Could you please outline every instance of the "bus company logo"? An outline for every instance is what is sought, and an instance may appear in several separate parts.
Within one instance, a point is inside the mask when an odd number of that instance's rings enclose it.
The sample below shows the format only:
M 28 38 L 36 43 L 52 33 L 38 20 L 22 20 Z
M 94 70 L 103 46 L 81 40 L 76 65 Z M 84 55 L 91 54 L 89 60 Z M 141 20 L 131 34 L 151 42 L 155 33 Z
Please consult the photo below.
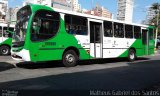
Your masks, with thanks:
M 55 46 L 56 44 L 56 42 L 45 42 L 45 45 L 51 46 Z

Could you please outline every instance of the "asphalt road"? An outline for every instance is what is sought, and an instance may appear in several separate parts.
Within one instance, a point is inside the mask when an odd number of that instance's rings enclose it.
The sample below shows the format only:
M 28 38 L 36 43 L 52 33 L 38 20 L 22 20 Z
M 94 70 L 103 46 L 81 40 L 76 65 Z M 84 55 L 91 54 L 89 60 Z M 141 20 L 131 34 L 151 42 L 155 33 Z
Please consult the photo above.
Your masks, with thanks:
M 25 62 L 20 62 L 14 61 L 8 56 L 0 56 L 0 87 L 2 94 L 8 94 L 12 95 L 14 94 L 20 96 L 31 96 L 35 95 L 40 96 L 49 96 L 58 95 L 71 96 L 94 95 L 95 90 L 102 94 L 104 90 L 104 92 L 109 92 L 106 90 L 122 90 L 120 91 L 127 90 L 125 91 L 132 90 L 144 90 L 153 86 L 160 83 L 160 56 L 158 53 L 154 56 L 151 56 L 140 58 L 134 62 L 131 63 L 126 61 L 125 59 L 107 59 L 102 61 L 98 60 L 94 61 L 82 61 L 78 66 L 70 68 L 66 68 L 62 66 L 59 61 L 53 62 L 41 63 L 37 64 Z M 152 95 L 160 95 L 159 93 Z M 138 95 L 139 91 L 136 91 Z M 107 93 L 110 95 L 112 94 Z

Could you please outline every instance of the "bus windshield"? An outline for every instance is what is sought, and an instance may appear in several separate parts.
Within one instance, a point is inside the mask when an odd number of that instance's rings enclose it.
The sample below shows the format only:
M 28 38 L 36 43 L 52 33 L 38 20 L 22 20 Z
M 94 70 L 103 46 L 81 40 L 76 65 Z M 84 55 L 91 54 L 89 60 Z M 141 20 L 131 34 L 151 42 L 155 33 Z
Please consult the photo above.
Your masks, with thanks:
M 17 42 L 24 41 L 26 36 L 26 32 L 28 24 L 29 19 L 31 14 L 31 8 L 28 6 L 26 6 L 24 7 L 17 12 L 17 22 L 15 26 L 15 33 L 13 35 L 13 42 Z

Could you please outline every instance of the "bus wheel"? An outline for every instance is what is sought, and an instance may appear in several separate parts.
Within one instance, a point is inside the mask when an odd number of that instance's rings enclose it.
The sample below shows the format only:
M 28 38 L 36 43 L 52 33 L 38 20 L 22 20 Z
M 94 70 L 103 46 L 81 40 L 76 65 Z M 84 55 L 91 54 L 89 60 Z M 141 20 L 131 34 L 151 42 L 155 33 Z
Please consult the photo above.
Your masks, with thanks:
M 9 55 L 10 53 L 10 48 L 7 46 L 4 45 L 0 47 L 0 54 L 3 55 Z
M 132 49 L 129 50 L 128 59 L 131 63 L 132 62 L 135 60 L 136 56 L 135 51 Z
M 77 53 L 76 55 L 75 51 L 71 50 L 69 50 L 65 52 L 63 56 L 63 62 L 64 66 L 69 67 L 73 67 L 77 64 L 78 58 Z

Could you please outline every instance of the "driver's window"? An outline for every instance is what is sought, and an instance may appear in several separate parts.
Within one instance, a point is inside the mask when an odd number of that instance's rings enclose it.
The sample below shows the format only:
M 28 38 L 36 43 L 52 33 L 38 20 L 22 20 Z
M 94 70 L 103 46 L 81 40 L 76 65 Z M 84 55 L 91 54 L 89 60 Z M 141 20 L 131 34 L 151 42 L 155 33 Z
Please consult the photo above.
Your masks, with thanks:
M 37 17 L 36 16 L 32 24 L 32 28 L 33 32 L 32 30 L 33 34 L 39 34 L 40 29 L 41 25 L 41 19 L 40 19 Z
M 48 11 L 44 10 L 46 11 L 40 10 L 42 11 L 37 12 L 34 17 L 32 24 L 31 39 L 33 41 L 40 41 L 49 39 L 55 36 L 58 31 L 59 27 L 60 20 L 60 16 L 59 13 L 55 12 Z

